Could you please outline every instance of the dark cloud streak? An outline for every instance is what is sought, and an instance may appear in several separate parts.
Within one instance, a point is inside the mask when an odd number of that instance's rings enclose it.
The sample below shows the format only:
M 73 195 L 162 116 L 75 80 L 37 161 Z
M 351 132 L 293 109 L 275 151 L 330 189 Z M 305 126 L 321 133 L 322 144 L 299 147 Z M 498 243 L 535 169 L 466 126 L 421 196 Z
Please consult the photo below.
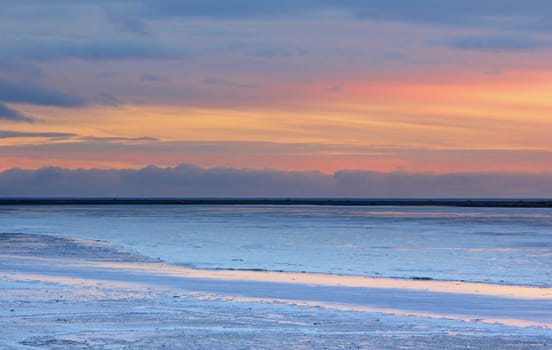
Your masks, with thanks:
M 481 36 L 459 37 L 448 39 L 444 42 L 444 46 L 456 49 L 471 51 L 493 52 L 516 51 L 532 51 L 552 48 L 552 40 L 540 40 L 535 38 L 518 36 L 514 35 L 510 36 L 504 35 L 493 35 L 491 36 Z
M 226 87 L 230 88 L 247 89 L 259 87 L 257 86 L 259 85 L 238 82 L 231 80 L 216 78 L 208 78 L 204 80 L 203 79 L 203 83 L 207 85 Z
M 150 73 L 144 73 L 140 78 L 140 82 L 150 83 L 155 82 L 160 82 L 167 81 L 168 79 L 162 76 Z
M 86 101 L 79 96 L 65 93 L 52 89 L 32 84 L 17 84 L 6 81 L 0 81 L 0 102 L 6 102 L 38 105 L 62 107 L 82 107 L 86 105 Z
M 90 61 L 115 60 L 136 59 L 177 59 L 183 57 L 183 53 L 179 50 L 175 48 L 165 46 L 153 40 L 130 40 L 126 39 L 112 40 L 107 40 L 103 38 L 99 38 L 94 40 L 76 40 L 44 39 L 38 40 L 30 39 L 31 44 L 11 44 L 9 48 L 6 48 L 6 56 L 15 59 L 23 59 L 37 61 L 47 61 L 71 58 L 80 59 Z
M 32 123 L 34 122 L 34 118 L 25 115 L 13 109 L 8 107 L 1 103 L 0 104 L 0 120 L 4 120 L 16 122 Z
M 49 132 L 22 132 L 12 131 L 0 130 L 0 139 L 15 138 L 54 138 L 58 139 L 63 138 L 72 138 L 78 135 L 71 133 Z
M 158 139 L 151 137 L 124 137 L 114 136 L 108 137 L 82 136 L 74 133 L 54 132 L 25 132 L 4 130 L 0 130 L 0 139 L 19 138 L 46 138 L 60 140 L 64 140 L 71 139 L 72 142 L 68 143 L 60 143 L 66 147 L 73 148 L 79 144 L 73 141 L 79 141 L 88 145 L 90 142 L 102 144 L 109 143 L 145 143 L 158 141 Z M 49 147 L 53 145 L 46 146 L 42 145 L 41 147 Z
M 108 93 L 104 92 L 99 92 L 101 93 L 98 93 L 95 100 L 98 104 L 115 107 L 119 105 L 120 104 L 120 100 L 116 97 Z
M 102 137 L 86 136 L 82 136 L 84 137 L 80 137 L 80 140 L 87 142 L 153 142 L 158 141 L 158 139 L 151 137 Z

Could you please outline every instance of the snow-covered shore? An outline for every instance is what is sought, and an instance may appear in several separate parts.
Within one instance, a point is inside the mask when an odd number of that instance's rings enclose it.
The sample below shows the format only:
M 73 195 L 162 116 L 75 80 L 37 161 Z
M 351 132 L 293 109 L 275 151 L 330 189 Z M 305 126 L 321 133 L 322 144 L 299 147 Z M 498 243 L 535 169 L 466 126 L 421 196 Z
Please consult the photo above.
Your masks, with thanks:
M 0 344 L 2 349 L 278 349 L 286 348 L 311 349 L 395 349 L 399 348 L 434 349 L 474 348 L 479 349 L 552 349 L 552 292 L 551 288 L 515 287 L 451 282 L 375 279 L 313 274 L 287 274 L 258 271 L 221 271 L 197 270 L 165 264 L 104 242 L 38 235 L 14 234 L 0 234 Z

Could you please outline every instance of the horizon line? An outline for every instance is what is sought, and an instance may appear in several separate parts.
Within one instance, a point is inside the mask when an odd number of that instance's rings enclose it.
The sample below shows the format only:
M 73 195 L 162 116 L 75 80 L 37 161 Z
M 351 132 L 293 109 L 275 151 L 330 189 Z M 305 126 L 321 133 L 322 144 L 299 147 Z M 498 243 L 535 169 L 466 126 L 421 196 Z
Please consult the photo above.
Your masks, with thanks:
M 459 207 L 520 208 L 552 208 L 552 199 L 548 198 L 352 198 L 326 197 L 320 198 L 266 197 L 225 197 L 221 198 L 205 197 L 186 198 L 156 197 L 6 197 L 0 199 L 0 206 L 13 205 L 21 206 L 56 205 L 231 205 L 235 206 L 244 205 L 271 205 L 286 206 L 290 205 L 315 206 L 426 206 Z

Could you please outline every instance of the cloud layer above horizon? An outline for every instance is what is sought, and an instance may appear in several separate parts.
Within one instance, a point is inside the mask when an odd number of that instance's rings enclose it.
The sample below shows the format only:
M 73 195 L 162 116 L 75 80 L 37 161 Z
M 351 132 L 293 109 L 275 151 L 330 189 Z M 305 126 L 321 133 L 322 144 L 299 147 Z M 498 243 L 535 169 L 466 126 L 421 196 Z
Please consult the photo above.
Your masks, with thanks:
M 276 168 L 284 171 L 320 171 L 329 175 L 346 168 L 380 172 L 435 173 L 543 173 L 552 171 L 552 2 L 543 0 L 459 1 L 425 0 L 238 0 L 226 1 L 204 0 L 102 0 L 0 1 L 0 163 L 0 171 L 15 168 L 36 169 L 42 167 L 136 169 L 151 164 L 167 167 L 189 162 L 201 167 L 253 168 Z
M 150 166 L 139 169 L 115 169 L 111 170 L 91 169 L 69 169 L 51 167 L 34 170 L 11 169 L 0 173 L 0 192 L 5 197 L 78 197 L 114 198 L 119 197 L 222 198 L 226 197 L 303 198 L 505 198 L 542 198 L 552 196 L 552 173 L 541 174 L 461 173 L 440 174 L 399 172 L 349 171 L 345 170 L 329 174 L 311 171 L 289 172 L 270 169 L 261 170 L 228 168 L 200 168 L 192 165 L 182 164 L 176 167 L 164 168 Z

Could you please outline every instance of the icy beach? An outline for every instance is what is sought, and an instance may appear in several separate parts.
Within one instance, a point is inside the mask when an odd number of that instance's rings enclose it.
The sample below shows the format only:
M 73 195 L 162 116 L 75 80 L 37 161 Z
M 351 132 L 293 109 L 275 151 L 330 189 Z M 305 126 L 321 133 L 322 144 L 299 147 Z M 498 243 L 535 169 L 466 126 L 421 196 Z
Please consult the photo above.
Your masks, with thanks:
M 550 225 L 551 214 L 544 209 L 372 208 L 316 208 L 240 207 L 226 208 L 216 207 L 174 207 L 64 208 L 60 207 L 4 208 L 0 212 L 0 324 L 2 349 L 324 349 L 552 349 L 552 307 Z

